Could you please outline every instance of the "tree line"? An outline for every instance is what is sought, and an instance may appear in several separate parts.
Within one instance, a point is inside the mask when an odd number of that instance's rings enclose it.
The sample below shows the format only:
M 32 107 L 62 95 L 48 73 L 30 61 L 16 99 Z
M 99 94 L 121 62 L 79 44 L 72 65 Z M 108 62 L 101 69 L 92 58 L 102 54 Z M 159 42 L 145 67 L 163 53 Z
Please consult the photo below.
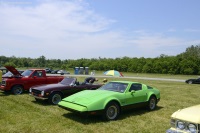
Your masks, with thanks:
M 186 51 L 182 53 L 175 56 L 171 56 L 165 55 L 163 54 L 158 57 L 154 58 L 143 58 L 145 57 L 138 58 L 134 57 L 134 58 L 123 56 L 125 57 L 118 58 L 112 59 L 114 58 L 100 58 L 102 57 L 96 58 L 87 59 L 83 58 L 74 60 L 72 59 L 61 60 L 59 59 L 46 59 L 46 57 L 42 55 L 38 58 L 34 59 L 30 58 L 19 58 L 14 56 L 10 57 L 0 56 L 0 65 L 3 66 L 8 65 L 13 66 L 17 68 L 21 68 L 23 67 L 27 68 L 34 67 L 43 68 L 47 67 L 53 69 L 61 68 L 62 69 L 67 69 L 77 67 L 89 67 L 90 70 L 97 70 L 101 71 L 112 70 L 112 69 L 117 70 L 123 72 L 146 73 L 170 74 L 179 74 L 196 75 L 200 74 L 200 44 L 195 46 L 193 45 L 187 48 L 186 47 Z

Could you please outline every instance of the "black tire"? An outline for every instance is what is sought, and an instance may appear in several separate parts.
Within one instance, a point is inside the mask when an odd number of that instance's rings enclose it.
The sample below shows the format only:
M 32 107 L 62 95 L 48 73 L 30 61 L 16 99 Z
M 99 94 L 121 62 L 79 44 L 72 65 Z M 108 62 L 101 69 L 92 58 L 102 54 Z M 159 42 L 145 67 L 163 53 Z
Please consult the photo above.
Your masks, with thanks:
M 23 86 L 19 85 L 16 85 L 12 87 L 12 90 L 11 90 L 14 95 L 18 95 L 23 93 L 24 89 L 23 91 Z
M 51 94 L 48 100 L 49 103 L 55 105 L 56 105 L 61 101 L 63 97 L 61 93 L 57 92 L 55 92 Z
M 157 105 L 157 100 L 155 96 L 151 96 L 148 102 L 148 107 L 147 107 L 151 112 L 151 110 L 155 110 L 155 109 Z
M 188 84 L 192 84 L 194 83 L 190 80 L 189 82 L 188 80 Z
M 119 117 L 120 111 L 119 105 L 115 102 L 111 102 L 109 103 L 108 103 L 104 111 L 103 118 L 108 121 L 113 120 L 115 120 Z

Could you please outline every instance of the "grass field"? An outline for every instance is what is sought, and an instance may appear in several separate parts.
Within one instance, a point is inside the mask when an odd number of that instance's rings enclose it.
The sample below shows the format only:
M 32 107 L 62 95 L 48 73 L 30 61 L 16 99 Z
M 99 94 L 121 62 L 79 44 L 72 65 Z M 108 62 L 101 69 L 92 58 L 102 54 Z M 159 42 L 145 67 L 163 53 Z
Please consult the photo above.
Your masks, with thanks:
M 159 89 L 161 93 L 161 100 L 158 104 L 158 108 L 154 111 L 150 112 L 144 109 L 140 109 L 127 111 L 120 115 L 119 119 L 115 121 L 106 122 L 101 119 L 101 117 L 95 116 L 91 116 L 88 118 L 82 117 L 75 114 L 67 111 L 56 106 L 50 105 L 45 102 L 35 102 L 34 98 L 29 96 L 27 93 L 21 95 L 17 95 L 7 94 L 0 91 L 0 133 L 55 133 L 53 132 L 62 133 L 161 133 L 166 131 L 170 126 L 169 122 L 170 120 L 170 115 L 175 111 L 179 109 L 194 105 L 199 104 L 200 99 L 199 95 L 200 85 L 189 85 L 182 82 L 178 82 L 146 80 L 138 80 L 134 79 L 135 81 L 150 85 Z M 160 75 L 160 77 L 174 78 L 174 75 Z M 81 81 L 85 78 L 79 76 L 77 80 Z M 116 78 L 109 78 L 109 81 L 114 80 L 119 80 Z M 180 79 L 188 78 L 187 76 L 183 77 L 180 76 Z M 144 77 L 150 77 L 153 75 L 144 75 Z M 125 80 L 133 80 L 133 79 L 122 79 Z

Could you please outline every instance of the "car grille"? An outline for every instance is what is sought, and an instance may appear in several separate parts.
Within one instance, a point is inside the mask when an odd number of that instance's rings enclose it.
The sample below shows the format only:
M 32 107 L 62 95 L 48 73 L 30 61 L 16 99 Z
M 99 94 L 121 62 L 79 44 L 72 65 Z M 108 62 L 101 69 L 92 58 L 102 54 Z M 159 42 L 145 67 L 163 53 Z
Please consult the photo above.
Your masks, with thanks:
M 32 89 L 32 92 L 35 94 L 41 94 L 41 91 L 40 90 Z

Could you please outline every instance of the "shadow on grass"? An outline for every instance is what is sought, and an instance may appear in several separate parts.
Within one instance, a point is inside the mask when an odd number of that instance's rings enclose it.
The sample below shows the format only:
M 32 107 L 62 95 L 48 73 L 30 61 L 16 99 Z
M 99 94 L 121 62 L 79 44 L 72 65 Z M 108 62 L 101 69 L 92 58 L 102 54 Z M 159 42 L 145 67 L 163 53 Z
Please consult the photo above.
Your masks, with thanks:
M 62 115 L 66 118 L 69 119 L 70 119 L 77 122 L 87 125 L 93 123 L 99 123 L 103 121 L 104 121 L 101 117 L 100 115 L 95 115 L 85 116 L 75 113 L 70 113 L 72 112 L 65 114 Z
M 50 104 L 49 104 L 47 100 L 35 100 L 34 98 L 32 102 L 31 100 L 32 103 L 44 106 L 54 106 Z
M 11 92 L 7 91 L 2 91 L 0 94 L 0 96 L 7 96 L 11 95 Z
M 86 124 L 97 123 L 103 122 L 107 122 L 109 121 L 105 121 L 102 117 L 101 115 L 93 115 L 85 116 L 75 113 L 70 113 L 72 112 L 65 114 L 63 114 L 64 117 L 80 123 L 84 124 L 88 125 Z M 135 116 L 142 115 L 146 113 L 148 113 L 160 110 L 164 107 L 158 106 L 157 107 L 155 110 L 151 111 L 150 111 L 145 108 L 141 108 L 133 109 L 122 111 L 118 119 L 119 120 L 121 120 L 126 119 L 126 118 Z
M 5 96 L 14 95 L 11 91 L 1 91 L 0 96 Z M 25 91 L 21 94 L 18 95 L 26 95 L 30 93 L 27 91 Z
M 157 107 L 155 110 L 151 111 L 150 111 L 147 109 L 143 107 L 144 108 L 138 108 L 127 110 L 124 111 L 120 114 L 119 119 L 120 120 L 126 119 L 127 117 L 134 116 L 142 115 L 148 113 L 160 110 L 164 107 L 158 106 Z

